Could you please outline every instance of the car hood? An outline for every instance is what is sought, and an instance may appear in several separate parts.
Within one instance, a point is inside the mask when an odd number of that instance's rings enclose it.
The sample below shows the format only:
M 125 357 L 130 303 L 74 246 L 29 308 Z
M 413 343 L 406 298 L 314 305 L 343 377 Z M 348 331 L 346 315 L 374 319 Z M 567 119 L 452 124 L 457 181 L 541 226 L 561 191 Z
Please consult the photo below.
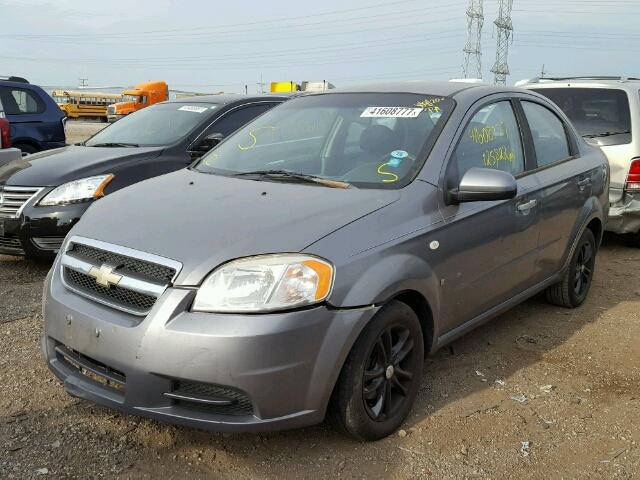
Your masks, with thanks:
M 225 177 L 200 173 L 186 169 L 142 182 L 114 193 L 94 203 L 69 235 L 77 235 L 126 247 L 176 260 L 184 265 L 176 281 L 177 285 L 198 285 L 211 270 L 229 260 L 259 254 L 302 251 L 309 245 L 340 228 L 370 213 L 380 209 L 398 200 L 400 194 L 398 190 L 340 189 L 304 184 L 282 183 Z
M 57 186 L 70 181 L 91 176 L 110 172 L 123 164 L 145 157 L 158 156 L 164 147 L 116 148 L 78 146 L 74 145 L 29 155 L 4 165 L 0 166 L 0 184 L 15 186 L 36 186 L 40 187 Z

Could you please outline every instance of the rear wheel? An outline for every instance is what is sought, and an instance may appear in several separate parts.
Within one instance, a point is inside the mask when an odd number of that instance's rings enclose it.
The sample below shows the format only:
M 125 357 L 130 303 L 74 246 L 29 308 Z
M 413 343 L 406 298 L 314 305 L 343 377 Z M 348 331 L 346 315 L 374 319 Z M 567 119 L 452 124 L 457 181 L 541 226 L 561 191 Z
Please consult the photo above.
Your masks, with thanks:
M 329 414 L 334 422 L 342 429 L 351 435 L 362 440 L 375 440 L 388 436 L 398 428 L 408 415 L 417 394 L 421 381 L 424 358 L 424 348 L 422 332 L 419 320 L 411 308 L 402 302 L 394 301 L 386 305 L 374 318 L 358 338 L 343 367 L 332 397 Z
M 550 303 L 568 308 L 574 308 L 580 306 L 585 300 L 588 294 L 592 281 L 595 263 L 595 257 L 597 252 L 595 238 L 591 230 L 587 229 L 583 233 L 573 254 L 570 264 L 561 281 L 549 287 L 546 292 L 547 299 Z

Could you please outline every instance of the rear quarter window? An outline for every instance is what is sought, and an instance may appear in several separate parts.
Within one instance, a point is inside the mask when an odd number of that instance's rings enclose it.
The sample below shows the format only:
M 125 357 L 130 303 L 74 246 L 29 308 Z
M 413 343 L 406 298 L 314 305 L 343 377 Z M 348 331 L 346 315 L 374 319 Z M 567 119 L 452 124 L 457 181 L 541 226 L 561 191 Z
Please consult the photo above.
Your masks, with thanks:
M 533 90 L 545 96 L 558 105 L 571 121 L 580 134 L 586 139 L 594 141 L 602 146 L 625 144 L 632 142 L 631 125 L 631 119 L 628 94 L 623 90 L 611 88 L 541 88 Z
M 0 90 L 0 98 L 4 106 L 5 114 L 10 115 L 37 114 L 43 113 L 45 110 L 45 105 L 41 98 L 34 92 L 28 89 L 12 87 L 2 87 Z

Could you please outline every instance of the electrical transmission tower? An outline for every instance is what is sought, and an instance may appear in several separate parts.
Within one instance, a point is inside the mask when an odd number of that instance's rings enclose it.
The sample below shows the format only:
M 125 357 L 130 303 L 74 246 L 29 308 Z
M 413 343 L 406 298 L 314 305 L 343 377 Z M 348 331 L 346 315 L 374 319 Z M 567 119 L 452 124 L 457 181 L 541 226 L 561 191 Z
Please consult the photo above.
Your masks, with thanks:
M 483 0 L 469 0 L 469 5 L 467 11 L 467 23 L 468 27 L 467 42 L 463 50 L 464 54 L 463 73 L 463 78 L 468 78 L 470 71 L 470 64 L 472 64 L 471 69 L 472 76 L 475 71 L 474 78 L 482 78 L 481 59 L 481 33 L 484 20 L 483 11 Z
M 496 53 L 496 61 L 491 70 L 494 75 L 494 84 L 506 85 L 506 78 L 509 74 L 508 55 L 509 42 L 513 31 L 513 27 L 511 15 L 513 0 L 499 0 L 499 13 L 498 18 L 494 22 L 497 27 L 498 31 Z

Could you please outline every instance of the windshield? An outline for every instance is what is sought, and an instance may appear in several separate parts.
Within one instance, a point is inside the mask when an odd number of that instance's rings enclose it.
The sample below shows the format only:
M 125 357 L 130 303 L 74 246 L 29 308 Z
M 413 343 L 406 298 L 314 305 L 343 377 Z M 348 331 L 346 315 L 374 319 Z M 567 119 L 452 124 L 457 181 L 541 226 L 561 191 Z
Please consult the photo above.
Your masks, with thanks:
M 207 103 L 177 103 L 165 103 L 153 105 L 126 116 L 102 130 L 84 144 L 88 146 L 95 146 L 99 144 L 130 144 L 142 146 L 161 146 L 173 144 L 187 135 L 197 126 L 210 118 L 209 113 L 216 109 L 219 105 Z
M 137 95 L 123 95 L 122 97 L 122 101 L 125 102 L 131 102 L 136 103 L 141 102 L 141 96 Z
M 400 188 L 411 181 L 421 166 L 454 105 L 453 100 L 445 97 L 400 93 L 346 93 L 307 96 L 291 100 L 259 117 L 238 131 L 201 159 L 193 168 L 201 172 L 223 175 L 242 175 L 238 178 L 252 178 L 247 172 L 283 171 L 339 181 L 361 188 Z
M 597 139 L 598 144 L 607 145 L 627 144 L 631 142 L 631 127 L 629 103 L 628 97 L 624 90 L 599 88 L 543 88 L 534 90 L 547 97 L 559 106 L 570 119 L 578 131 L 583 137 Z

